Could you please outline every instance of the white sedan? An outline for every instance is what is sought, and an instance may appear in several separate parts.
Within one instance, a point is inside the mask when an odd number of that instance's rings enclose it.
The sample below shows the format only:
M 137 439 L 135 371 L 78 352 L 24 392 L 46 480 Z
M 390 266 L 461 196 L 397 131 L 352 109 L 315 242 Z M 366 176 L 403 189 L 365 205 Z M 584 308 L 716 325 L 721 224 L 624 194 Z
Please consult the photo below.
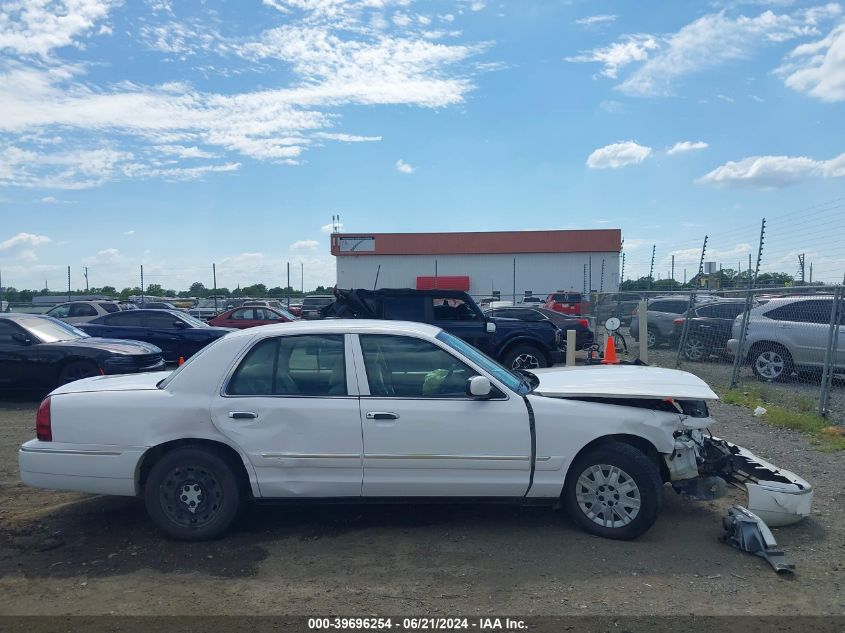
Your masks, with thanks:
M 631 539 L 645 532 L 656 520 L 666 482 L 688 497 L 707 499 L 724 493 L 725 481 L 747 489 L 750 509 L 771 525 L 791 524 L 809 513 L 813 489 L 804 480 L 704 431 L 713 423 L 705 402 L 717 397 L 699 378 L 684 372 L 641 366 L 562 368 L 513 373 L 459 339 L 435 327 L 418 323 L 336 320 L 265 326 L 232 333 L 203 349 L 175 372 L 87 378 L 52 391 L 39 407 L 36 421 L 37 439 L 25 443 L 18 454 L 22 481 L 36 487 L 142 497 L 152 520 L 169 536 L 197 541 L 225 533 L 249 500 L 338 499 L 499 500 L 564 506 L 581 529 L 607 538 Z

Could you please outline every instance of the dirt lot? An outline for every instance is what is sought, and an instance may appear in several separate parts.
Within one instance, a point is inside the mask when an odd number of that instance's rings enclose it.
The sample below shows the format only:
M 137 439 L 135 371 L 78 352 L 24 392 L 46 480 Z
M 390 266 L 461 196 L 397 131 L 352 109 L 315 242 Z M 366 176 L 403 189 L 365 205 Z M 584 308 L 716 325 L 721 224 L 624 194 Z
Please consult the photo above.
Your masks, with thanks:
M 186 544 L 165 540 L 148 524 L 139 500 L 29 490 L 17 482 L 16 450 L 19 443 L 32 437 L 34 403 L 0 403 L 0 614 L 365 614 L 376 613 L 457 614 L 845 614 L 845 511 L 843 507 L 843 455 L 817 452 L 801 435 L 768 427 L 742 409 L 716 404 L 714 414 L 722 421 L 721 434 L 807 477 L 816 487 L 814 515 L 799 525 L 774 531 L 777 539 L 797 563 L 798 573 L 792 580 L 777 576 L 763 561 L 720 544 L 721 516 L 740 496 L 713 503 L 685 502 L 667 488 L 665 508 L 656 526 L 637 542 L 615 542 L 588 536 L 574 529 L 562 514 L 548 509 L 462 506 L 387 506 L 267 507 L 250 510 L 232 536 L 212 543 Z

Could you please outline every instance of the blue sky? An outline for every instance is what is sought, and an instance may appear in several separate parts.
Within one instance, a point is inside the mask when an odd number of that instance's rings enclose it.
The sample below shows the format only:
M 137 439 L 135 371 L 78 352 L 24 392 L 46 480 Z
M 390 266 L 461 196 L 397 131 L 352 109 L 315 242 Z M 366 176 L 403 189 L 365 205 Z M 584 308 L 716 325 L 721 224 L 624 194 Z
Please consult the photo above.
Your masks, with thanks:
M 349 231 L 442 231 L 620 227 L 625 240 L 626 276 L 645 275 L 656 243 L 656 273 L 664 277 L 675 254 L 677 278 L 696 269 L 702 236 L 711 235 L 708 259 L 733 268 L 754 250 L 762 216 L 771 221 L 762 268 L 794 272 L 801 251 L 814 263 L 814 279 L 842 280 L 845 263 L 845 8 L 837 3 L 753 0 L 730 2 L 509 0 L 240 0 L 236 2 L 160 0 L 0 0 L 0 268 L 5 286 L 61 288 L 70 264 L 75 287 L 84 287 L 81 268 L 88 265 L 91 285 L 136 286 L 141 263 L 148 282 L 179 289 L 197 280 L 211 283 L 211 262 L 217 262 L 219 285 L 284 284 L 284 263 L 290 261 L 297 286 L 302 263 L 306 287 L 335 282 L 326 226 L 337 213 Z

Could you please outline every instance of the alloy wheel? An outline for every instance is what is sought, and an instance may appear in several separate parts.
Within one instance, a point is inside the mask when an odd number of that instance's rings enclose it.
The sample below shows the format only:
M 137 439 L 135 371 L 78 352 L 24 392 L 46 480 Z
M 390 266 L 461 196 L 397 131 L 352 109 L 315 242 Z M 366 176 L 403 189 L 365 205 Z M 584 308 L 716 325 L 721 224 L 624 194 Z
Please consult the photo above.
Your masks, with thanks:
M 587 467 L 579 476 L 576 485 L 576 500 L 581 511 L 593 522 L 603 527 L 619 528 L 630 524 L 639 514 L 642 500 L 639 488 L 633 478 L 623 470 L 616 466 L 605 464 L 598 464 Z

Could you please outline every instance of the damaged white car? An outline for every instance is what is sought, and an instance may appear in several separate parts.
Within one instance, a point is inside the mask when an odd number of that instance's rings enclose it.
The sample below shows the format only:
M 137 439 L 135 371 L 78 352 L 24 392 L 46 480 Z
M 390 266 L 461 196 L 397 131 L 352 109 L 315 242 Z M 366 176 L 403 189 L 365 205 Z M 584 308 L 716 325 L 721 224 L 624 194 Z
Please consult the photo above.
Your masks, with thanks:
M 628 540 L 644 533 L 657 519 L 666 483 L 690 498 L 709 499 L 724 493 L 727 483 L 747 490 L 749 509 L 771 525 L 787 525 L 809 514 L 813 488 L 804 480 L 710 434 L 707 401 L 717 397 L 703 381 L 686 372 L 640 366 L 608 366 L 511 372 L 461 340 L 437 328 L 419 323 L 335 320 L 268 326 L 231 333 L 200 352 L 173 373 L 88 378 L 59 387 L 42 402 L 36 417 L 37 438 L 22 445 L 19 455 L 22 482 L 37 487 L 143 497 L 151 519 L 170 537 L 195 540 L 216 537 L 230 528 L 246 501 L 337 500 L 490 500 L 563 505 L 581 528 L 601 536 Z

